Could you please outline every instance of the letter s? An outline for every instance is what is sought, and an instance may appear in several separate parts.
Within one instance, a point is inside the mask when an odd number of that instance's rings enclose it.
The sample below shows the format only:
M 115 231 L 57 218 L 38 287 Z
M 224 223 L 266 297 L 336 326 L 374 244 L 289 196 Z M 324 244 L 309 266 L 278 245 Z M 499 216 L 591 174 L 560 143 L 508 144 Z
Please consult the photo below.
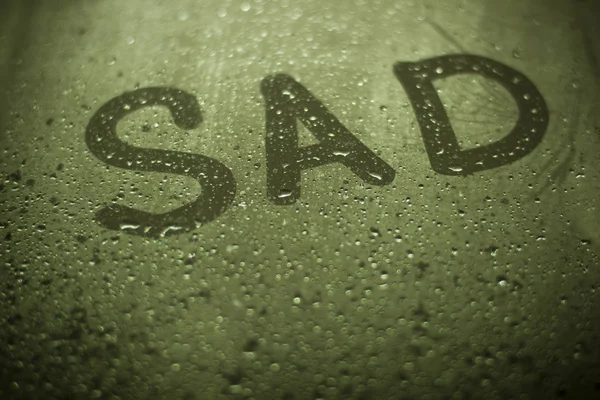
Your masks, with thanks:
M 169 212 L 159 214 L 155 214 L 120 205 L 110 205 L 100 210 L 95 216 L 98 223 L 109 229 L 118 230 L 126 228 L 126 232 L 144 236 L 156 237 L 185 232 L 216 219 L 220 215 L 231 205 L 236 193 L 236 184 L 232 171 L 222 163 L 212 158 L 198 154 L 166 150 L 150 149 L 133 146 L 119 139 L 116 128 L 119 121 L 130 113 L 145 107 L 160 105 L 168 108 L 176 125 L 183 129 L 194 129 L 203 119 L 196 97 L 182 90 L 168 87 L 150 87 L 128 92 L 112 99 L 102 106 L 91 119 L 86 130 L 86 143 L 91 152 L 98 158 L 109 165 L 121 168 L 140 171 L 168 173 L 193 177 L 199 182 L 202 188 L 202 193 L 196 200 Z

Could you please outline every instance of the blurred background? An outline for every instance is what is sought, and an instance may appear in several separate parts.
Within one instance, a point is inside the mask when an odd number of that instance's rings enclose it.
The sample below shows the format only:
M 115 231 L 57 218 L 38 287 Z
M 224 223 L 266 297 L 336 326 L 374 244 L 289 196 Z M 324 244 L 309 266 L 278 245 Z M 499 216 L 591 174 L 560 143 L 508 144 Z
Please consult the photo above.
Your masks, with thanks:
M 599 2 L 591 0 L 474 1 L 282 1 L 157 1 L 3 0 L 0 4 L 0 326 L 0 399 L 587 399 L 600 398 L 599 331 L 600 238 L 599 183 L 600 165 Z M 511 164 L 466 176 L 439 175 L 431 168 L 414 110 L 392 69 L 395 62 L 415 62 L 449 54 L 470 54 L 493 59 L 522 73 L 534 83 L 548 106 L 549 124 L 543 140 L 530 154 Z M 94 220 L 97 212 L 108 205 L 122 205 L 157 214 L 177 209 L 205 193 L 197 181 L 188 176 L 113 167 L 95 156 L 86 144 L 86 127 L 101 106 L 127 91 L 158 86 L 181 89 L 196 96 L 204 117 L 197 129 L 179 129 L 165 107 L 145 107 L 118 121 L 118 138 L 131 146 L 201 154 L 218 160 L 232 170 L 238 190 L 231 206 L 215 220 L 179 234 L 153 238 L 105 228 Z M 270 204 L 266 194 L 265 103 L 259 86 L 266 76 L 287 73 L 309 90 L 351 132 L 397 172 L 392 184 L 381 186 L 367 184 L 339 162 L 302 171 L 302 197 L 292 206 Z M 434 81 L 461 148 L 472 148 L 501 139 L 513 129 L 519 112 L 506 88 L 477 74 L 462 74 Z M 318 142 L 302 124 L 297 124 L 301 147 Z

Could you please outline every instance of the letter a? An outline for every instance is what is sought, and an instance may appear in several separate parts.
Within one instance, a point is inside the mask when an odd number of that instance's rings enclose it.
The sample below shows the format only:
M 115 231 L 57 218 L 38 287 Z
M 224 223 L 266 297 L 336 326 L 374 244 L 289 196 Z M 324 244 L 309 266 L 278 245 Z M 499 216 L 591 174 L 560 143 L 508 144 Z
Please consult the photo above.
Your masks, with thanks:
M 266 144 L 267 192 L 269 200 L 274 204 L 283 205 L 293 204 L 301 195 L 301 170 L 337 162 L 341 163 L 367 183 L 381 186 L 391 183 L 396 175 L 394 169 L 368 148 L 346 128 L 339 121 L 328 109 L 305 88 L 288 75 L 280 74 L 266 77 L 262 82 L 261 88 L 266 104 Z M 298 147 L 297 119 L 315 136 L 320 143 L 303 147 Z

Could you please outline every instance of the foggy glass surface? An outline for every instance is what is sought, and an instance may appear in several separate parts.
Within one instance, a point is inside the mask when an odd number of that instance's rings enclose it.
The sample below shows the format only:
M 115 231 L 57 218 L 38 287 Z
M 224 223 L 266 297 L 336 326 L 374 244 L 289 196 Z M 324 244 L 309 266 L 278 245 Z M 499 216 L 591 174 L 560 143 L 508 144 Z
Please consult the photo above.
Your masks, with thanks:
M 0 399 L 600 399 L 600 259 L 600 61 L 599 3 L 592 1 L 493 0 L 215 1 L 5 1 L 0 8 Z

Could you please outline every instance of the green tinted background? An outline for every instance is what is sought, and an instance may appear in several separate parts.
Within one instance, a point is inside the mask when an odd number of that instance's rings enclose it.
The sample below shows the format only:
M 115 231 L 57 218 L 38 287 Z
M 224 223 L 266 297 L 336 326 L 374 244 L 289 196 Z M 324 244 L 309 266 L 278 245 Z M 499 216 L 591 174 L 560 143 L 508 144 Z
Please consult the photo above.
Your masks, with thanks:
M 597 11 L 592 1 L 272 1 L 71 1 L 5 1 L 0 7 L 0 167 L 3 180 L 0 193 L 0 397 L 10 399 L 149 399 L 415 399 L 594 398 L 600 394 L 598 285 L 600 280 L 599 131 Z M 442 176 L 431 170 L 414 112 L 391 67 L 398 61 L 415 61 L 452 53 L 476 54 L 502 62 L 530 77 L 545 98 L 551 122 L 541 145 L 528 156 L 512 164 L 466 177 Z M 119 122 L 119 138 L 136 146 L 200 153 L 225 163 L 234 173 L 238 191 L 232 207 L 214 222 L 180 235 L 150 239 L 102 228 L 93 219 L 95 212 L 113 202 L 153 212 L 169 211 L 196 198 L 203 189 L 190 177 L 117 169 L 95 158 L 85 145 L 85 128 L 100 105 L 124 92 L 148 86 L 173 86 L 197 95 L 205 120 L 196 130 L 184 131 L 174 126 L 166 108 L 146 108 Z M 339 163 L 302 172 L 302 197 L 294 206 L 272 206 L 266 196 L 264 100 L 259 89 L 262 78 L 275 73 L 288 73 L 310 90 L 352 133 L 396 170 L 394 183 L 382 187 L 367 185 Z M 503 87 L 473 74 L 435 81 L 462 147 L 468 148 L 499 139 L 511 130 L 517 115 L 513 100 Z M 307 130 L 300 128 L 302 146 L 316 141 Z

